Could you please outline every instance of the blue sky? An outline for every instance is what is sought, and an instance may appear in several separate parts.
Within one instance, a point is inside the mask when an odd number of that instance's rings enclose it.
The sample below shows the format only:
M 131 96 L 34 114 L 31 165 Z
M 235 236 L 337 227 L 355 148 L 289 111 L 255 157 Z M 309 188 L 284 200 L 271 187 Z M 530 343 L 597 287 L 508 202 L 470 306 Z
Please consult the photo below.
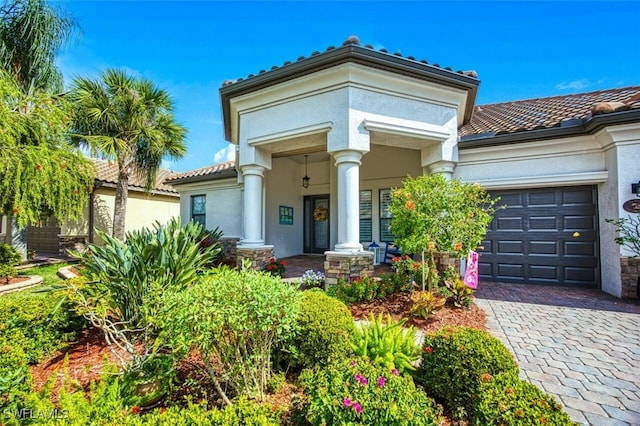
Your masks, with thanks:
M 467 2 L 305 1 L 261 2 L 176 1 L 62 1 L 54 3 L 74 16 L 81 28 L 81 35 L 60 54 L 58 62 L 68 84 L 74 76 L 97 77 L 106 67 L 122 68 L 150 80 L 173 95 L 177 120 L 189 130 L 187 138 L 188 152 L 184 159 L 165 164 L 175 171 L 186 171 L 224 160 L 228 143 L 224 140 L 218 90 L 223 81 L 248 75 L 342 43 L 349 35 L 357 35 L 363 43 L 459 70 L 477 70 L 481 82 L 477 104 L 559 95 L 640 84 L 640 1 L 611 1 Z

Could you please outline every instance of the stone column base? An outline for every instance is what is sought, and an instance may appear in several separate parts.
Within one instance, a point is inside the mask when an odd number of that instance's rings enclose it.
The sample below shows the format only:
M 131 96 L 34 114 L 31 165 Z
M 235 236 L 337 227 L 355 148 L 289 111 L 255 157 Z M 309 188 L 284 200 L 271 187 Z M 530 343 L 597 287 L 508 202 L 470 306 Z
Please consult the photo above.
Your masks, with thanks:
M 361 278 L 365 276 L 370 276 L 374 273 L 373 262 L 373 257 L 374 253 L 369 251 L 364 251 L 352 253 L 330 251 L 325 253 L 324 271 L 325 275 L 325 285 L 328 286 L 337 284 L 340 278 L 347 280 L 354 278 Z
M 260 270 L 267 264 L 269 259 L 273 256 L 273 246 L 246 247 L 240 246 L 236 246 L 237 265 L 238 269 L 242 269 L 243 261 L 247 259 L 251 260 L 251 269 Z
M 640 275 L 640 258 L 622 257 L 620 258 L 621 265 L 621 299 L 638 299 L 639 297 L 637 288 Z
M 452 253 L 446 252 L 434 252 L 433 255 L 436 268 L 441 276 L 447 269 L 449 266 L 453 267 L 459 274 L 460 270 L 461 258 L 456 256 Z

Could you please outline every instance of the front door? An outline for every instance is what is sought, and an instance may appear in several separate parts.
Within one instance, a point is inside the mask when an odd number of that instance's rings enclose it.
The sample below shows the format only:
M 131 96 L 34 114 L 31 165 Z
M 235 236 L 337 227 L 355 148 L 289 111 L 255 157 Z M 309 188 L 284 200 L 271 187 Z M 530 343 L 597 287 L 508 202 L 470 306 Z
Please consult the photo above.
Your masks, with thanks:
M 321 254 L 330 249 L 329 238 L 329 195 L 304 196 L 304 253 L 319 253 Z

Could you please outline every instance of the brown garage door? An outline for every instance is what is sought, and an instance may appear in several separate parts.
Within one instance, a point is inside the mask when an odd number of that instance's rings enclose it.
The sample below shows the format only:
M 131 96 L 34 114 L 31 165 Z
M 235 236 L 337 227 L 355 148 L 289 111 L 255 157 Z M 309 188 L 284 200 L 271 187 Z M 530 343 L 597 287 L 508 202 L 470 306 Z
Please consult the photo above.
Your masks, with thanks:
M 491 195 L 501 197 L 500 204 L 506 204 L 506 208 L 496 212 L 486 237 L 480 257 L 480 277 L 485 280 L 536 284 L 545 284 L 584 287 L 599 287 L 599 277 L 596 187 L 590 186 L 580 186 L 522 190 L 492 191 Z

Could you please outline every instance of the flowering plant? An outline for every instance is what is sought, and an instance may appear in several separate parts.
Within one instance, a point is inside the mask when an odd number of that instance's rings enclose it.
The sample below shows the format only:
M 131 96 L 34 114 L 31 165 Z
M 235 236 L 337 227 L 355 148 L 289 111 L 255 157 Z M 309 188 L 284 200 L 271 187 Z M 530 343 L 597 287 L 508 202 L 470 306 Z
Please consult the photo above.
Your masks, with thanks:
M 275 257 L 271 257 L 264 267 L 265 271 L 274 276 L 278 276 L 282 277 L 285 271 L 288 264 L 286 260 L 279 260 Z
M 323 288 L 325 281 L 325 277 L 324 273 L 320 272 L 321 271 L 316 272 L 312 270 L 308 270 L 304 272 L 301 279 L 306 289 L 313 288 Z
M 442 420 L 440 407 L 420 389 L 416 388 L 410 375 L 400 374 L 397 370 L 373 365 L 361 359 L 354 361 L 345 359 L 327 366 L 304 370 L 300 377 L 300 382 L 305 386 L 305 399 L 294 399 L 294 416 L 306 423 L 315 424 L 395 424 L 428 425 L 440 424 Z

